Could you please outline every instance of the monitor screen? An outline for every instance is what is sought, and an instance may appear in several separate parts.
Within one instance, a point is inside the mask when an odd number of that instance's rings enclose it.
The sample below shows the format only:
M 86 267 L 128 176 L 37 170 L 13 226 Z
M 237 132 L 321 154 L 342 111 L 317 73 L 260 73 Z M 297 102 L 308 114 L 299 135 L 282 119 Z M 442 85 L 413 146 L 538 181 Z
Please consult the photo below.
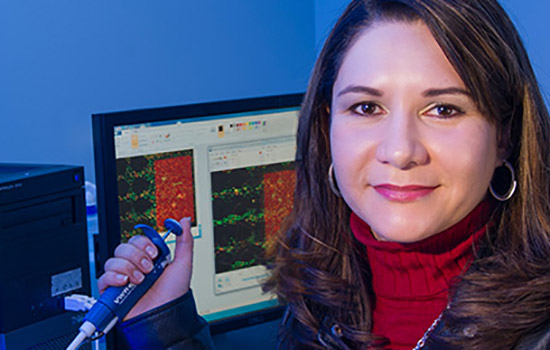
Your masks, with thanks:
M 283 221 L 291 211 L 295 181 L 294 162 L 296 150 L 296 132 L 302 94 L 287 95 L 102 114 L 93 115 L 94 145 L 98 199 L 99 234 L 96 246 L 96 263 L 100 274 L 104 263 L 113 253 L 115 246 L 140 233 L 133 228 L 138 223 L 150 225 L 159 232 L 166 231 L 162 224 L 168 218 L 190 217 L 195 241 L 192 285 L 199 313 L 210 322 L 214 333 L 260 322 L 278 317 L 281 309 L 274 295 L 262 291 L 261 284 L 268 276 L 265 253 L 271 237 L 279 230 Z M 168 236 L 167 241 L 170 248 L 174 247 L 174 237 Z

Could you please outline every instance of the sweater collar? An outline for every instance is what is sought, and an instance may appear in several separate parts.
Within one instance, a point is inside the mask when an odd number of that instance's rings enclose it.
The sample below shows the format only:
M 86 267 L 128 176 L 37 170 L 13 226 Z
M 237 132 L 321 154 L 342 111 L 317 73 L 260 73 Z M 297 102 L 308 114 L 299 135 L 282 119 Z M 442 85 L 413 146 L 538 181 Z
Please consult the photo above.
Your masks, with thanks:
M 473 256 L 473 246 L 486 231 L 486 226 L 493 211 L 494 206 L 492 201 L 484 200 L 464 218 L 453 226 L 435 235 L 420 241 L 411 243 L 404 243 L 381 241 L 375 239 L 369 226 L 352 212 L 350 219 L 351 229 L 354 235 L 366 248 L 366 254 L 372 275 L 372 283 L 374 294 L 379 297 L 410 300 L 433 297 L 437 295 L 446 294 L 455 277 L 459 276 L 467 267 Z

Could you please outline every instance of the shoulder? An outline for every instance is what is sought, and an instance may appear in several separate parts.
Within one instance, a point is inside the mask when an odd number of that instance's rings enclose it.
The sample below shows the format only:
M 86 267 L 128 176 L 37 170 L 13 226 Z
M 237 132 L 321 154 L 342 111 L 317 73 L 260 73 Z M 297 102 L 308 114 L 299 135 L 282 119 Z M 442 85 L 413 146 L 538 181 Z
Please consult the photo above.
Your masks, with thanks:
M 462 328 L 449 326 L 443 322 L 437 326 L 433 333 L 428 339 L 425 345 L 422 349 L 427 350 L 437 349 L 438 350 L 454 350 L 461 349 L 460 345 L 451 345 L 447 340 L 452 339 L 457 340 L 464 337 L 476 337 L 477 334 L 468 332 L 468 327 Z M 512 349 L 515 350 L 550 350 L 550 322 L 547 322 L 531 331 L 527 332 L 522 336 L 519 339 Z
M 538 328 L 533 332 L 522 337 L 518 343 L 514 350 L 545 350 L 550 349 L 550 323 L 548 323 Z

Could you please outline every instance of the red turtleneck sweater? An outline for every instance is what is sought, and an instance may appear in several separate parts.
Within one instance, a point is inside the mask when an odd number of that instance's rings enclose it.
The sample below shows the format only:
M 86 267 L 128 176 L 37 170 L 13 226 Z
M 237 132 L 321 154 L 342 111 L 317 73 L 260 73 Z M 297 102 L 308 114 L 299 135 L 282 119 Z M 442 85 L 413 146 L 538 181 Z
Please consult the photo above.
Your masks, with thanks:
M 403 244 L 395 242 L 377 241 L 372 234 L 369 226 L 353 213 L 350 220 L 351 228 L 356 238 L 366 246 L 366 253 L 372 274 L 372 285 L 375 296 L 372 333 L 386 337 L 391 343 L 390 348 L 394 350 L 411 350 L 448 303 L 448 290 L 454 279 L 466 269 L 473 256 L 473 245 L 485 232 L 492 205 L 485 200 L 461 221 L 442 232 L 418 242 Z

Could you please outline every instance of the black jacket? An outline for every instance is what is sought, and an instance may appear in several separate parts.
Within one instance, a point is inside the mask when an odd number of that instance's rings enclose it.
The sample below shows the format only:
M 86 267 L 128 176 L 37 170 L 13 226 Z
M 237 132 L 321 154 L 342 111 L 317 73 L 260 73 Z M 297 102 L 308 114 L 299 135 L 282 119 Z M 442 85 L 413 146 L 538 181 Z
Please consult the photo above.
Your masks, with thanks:
M 187 294 L 167 304 L 143 314 L 125 322 L 118 326 L 129 346 L 133 350 L 215 350 L 207 322 L 197 314 L 192 292 L 190 290 Z M 326 317 L 317 334 L 318 341 L 328 350 L 349 350 L 341 336 L 338 325 L 330 322 L 330 318 Z M 513 350 L 550 350 L 550 323 L 523 337 Z M 427 340 L 423 350 L 457 350 L 451 346 L 438 341 L 437 335 L 448 336 L 445 332 L 450 332 L 442 321 L 434 330 L 431 336 Z M 282 326 L 287 326 L 294 321 L 293 317 L 286 312 Z
M 531 333 L 526 335 L 518 342 L 514 348 L 514 350 L 550 350 L 550 324 L 547 324 Z M 330 325 L 324 322 L 317 335 L 319 342 L 328 350 L 349 350 L 349 347 L 343 341 L 339 332 L 335 331 L 339 328 L 336 324 Z M 445 326 L 444 322 L 440 322 L 431 335 L 427 340 L 422 350 L 457 350 L 456 348 L 446 343 L 438 341 L 438 336 L 450 336 L 448 329 Z

